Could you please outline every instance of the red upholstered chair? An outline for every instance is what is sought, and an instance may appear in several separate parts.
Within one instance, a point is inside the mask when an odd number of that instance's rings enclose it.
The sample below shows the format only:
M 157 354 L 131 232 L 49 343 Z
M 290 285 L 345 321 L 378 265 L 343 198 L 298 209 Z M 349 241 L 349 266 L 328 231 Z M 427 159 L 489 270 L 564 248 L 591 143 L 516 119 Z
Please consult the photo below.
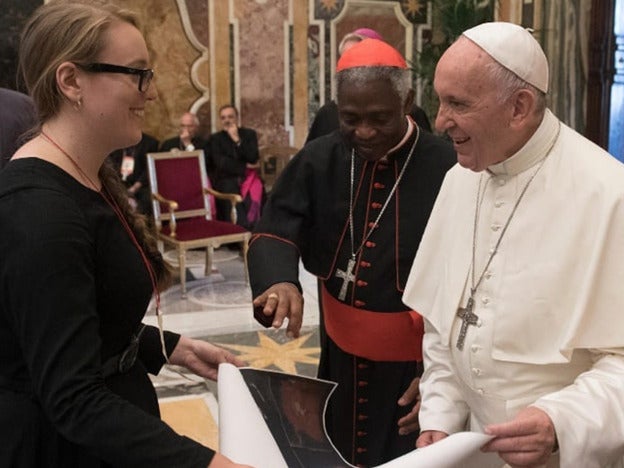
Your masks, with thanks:
M 206 248 L 206 259 L 205 274 L 210 275 L 212 268 L 212 258 L 214 249 L 226 244 L 241 243 L 243 256 L 245 263 L 245 276 L 248 281 L 246 257 L 250 232 L 235 223 L 236 210 L 234 205 L 243 201 L 239 194 L 224 194 L 213 190 L 210 186 L 206 171 L 203 151 L 177 151 L 147 154 L 154 217 L 159 240 L 165 245 L 177 249 L 182 295 L 186 298 L 186 251 L 190 249 Z M 232 223 L 212 219 L 214 207 L 210 200 L 211 196 L 228 200 L 232 203 Z

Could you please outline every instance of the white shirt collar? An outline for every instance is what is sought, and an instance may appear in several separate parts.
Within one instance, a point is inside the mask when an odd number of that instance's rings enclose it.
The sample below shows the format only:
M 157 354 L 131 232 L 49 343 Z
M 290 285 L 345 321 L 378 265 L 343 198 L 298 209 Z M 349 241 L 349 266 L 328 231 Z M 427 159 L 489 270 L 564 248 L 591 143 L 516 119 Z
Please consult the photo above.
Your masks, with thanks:
M 543 120 L 536 131 L 520 150 L 510 157 L 501 162 L 488 167 L 488 171 L 496 175 L 516 175 L 526 170 L 547 156 L 551 149 L 558 135 L 560 123 L 550 110 L 546 109 Z

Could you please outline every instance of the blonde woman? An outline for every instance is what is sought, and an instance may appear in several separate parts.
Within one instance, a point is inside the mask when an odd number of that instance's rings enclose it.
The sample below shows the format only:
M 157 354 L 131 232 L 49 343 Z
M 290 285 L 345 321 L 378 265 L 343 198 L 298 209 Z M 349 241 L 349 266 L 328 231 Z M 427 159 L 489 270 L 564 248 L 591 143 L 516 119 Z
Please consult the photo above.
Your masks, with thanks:
M 140 141 L 145 105 L 155 98 L 147 46 L 132 14 L 111 6 L 53 1 L 38 8 L 23 30 L 19 64 L 26 85 L 37 106 L 41 125 L 34 138 L 18 150 L 0 176 L 0 425 L 0 466 L 92 467 L 97 466 L 158 467 L 235 467 L 227 458 L 175 432 L 159 419 L 156 394 L 147 373 L 157 373 L 166 361 L 186 367 L 204 377 L 215 379 L 219 362 L 242 363 L 230 353 L 207 343 L 141 325 L 150 298 L 169 284 L 170 274 L 141 218 L 130 210 L 123 185 L 104 162 L 111 151 L 133 145 Z

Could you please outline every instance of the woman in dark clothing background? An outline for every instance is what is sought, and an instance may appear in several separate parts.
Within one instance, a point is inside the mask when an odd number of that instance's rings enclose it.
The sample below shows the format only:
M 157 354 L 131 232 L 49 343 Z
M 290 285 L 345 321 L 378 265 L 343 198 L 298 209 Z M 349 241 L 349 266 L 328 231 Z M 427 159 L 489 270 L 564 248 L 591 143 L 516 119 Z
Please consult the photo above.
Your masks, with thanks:
M 106 466 L 156 467 L 241 467 L 214 451 L 178 434 L 159 419 L 156 394 L 147 373 L 157 373 L 165 362 L 181 365 L 206 378 L 216 379 L 219 362 L 242 364 L 233 354 L 208 343 L 140 324 L 153 293 L 159 304 L 159 292 L 169 284 L 170 274 L 142 217 L 132 212 L 118 175 L 104 161 L 113 150 L 134 145 L 140 140 L 145 104 L 155 98 L 147 47 L 132 15 L 114 6 L 53 1 L 38 8 L 23 30 L 19 64 L 29 93 L 37 105 L 41 128 L 34 138 L 18 150 L 0 176 L 0 412 L 0 467 L 83 467 Z

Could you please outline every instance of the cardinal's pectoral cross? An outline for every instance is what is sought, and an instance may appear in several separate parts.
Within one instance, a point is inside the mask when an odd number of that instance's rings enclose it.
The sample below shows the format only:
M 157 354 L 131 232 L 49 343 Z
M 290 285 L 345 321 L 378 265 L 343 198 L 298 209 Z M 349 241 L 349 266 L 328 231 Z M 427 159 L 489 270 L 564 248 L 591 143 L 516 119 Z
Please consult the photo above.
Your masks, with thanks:
M 353 272 L 355 265 L 356 261 L 354 257 L 351 257 L 348 261 L 345 271 L 338 269 L 336 271 L 335 276 L 342 279 L 343 281 L 338 297 L 339 300 L 344 301 L 346 297 L 348 285 L 354 281 L 355 277 Z
M 472 311 L 474 305 L 474 301 L 472 296 L 470 296 L 467 303 L 465 308 L 459 308 L 456 315 L 462 320 L 462 322 L 459 334 L 457 341 L 456 346 L 459 350 L 463 350 L 465 340 L 469 324 L 470 325 L 476 325 L 478 321 L 479 317 L 475 314 Z

